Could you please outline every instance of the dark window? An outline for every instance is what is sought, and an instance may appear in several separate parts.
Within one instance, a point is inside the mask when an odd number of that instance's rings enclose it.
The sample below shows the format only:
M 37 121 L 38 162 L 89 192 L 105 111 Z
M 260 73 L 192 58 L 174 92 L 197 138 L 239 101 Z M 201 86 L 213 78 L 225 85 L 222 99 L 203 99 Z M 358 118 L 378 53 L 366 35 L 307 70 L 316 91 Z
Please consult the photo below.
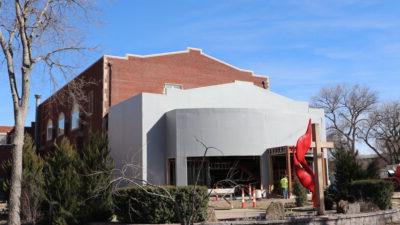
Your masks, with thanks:
M 169 159 L 169 184 L 171 185 L 175 185 L 176 183 L 176 175 L 175 177 L 176 170 L 175 163 L 175 159 Z
M 46 135 L 46 139 L 47 141 L 51 141 L 53 138 L 53 125 L 52 120 L 49 120 L 47 124 Z

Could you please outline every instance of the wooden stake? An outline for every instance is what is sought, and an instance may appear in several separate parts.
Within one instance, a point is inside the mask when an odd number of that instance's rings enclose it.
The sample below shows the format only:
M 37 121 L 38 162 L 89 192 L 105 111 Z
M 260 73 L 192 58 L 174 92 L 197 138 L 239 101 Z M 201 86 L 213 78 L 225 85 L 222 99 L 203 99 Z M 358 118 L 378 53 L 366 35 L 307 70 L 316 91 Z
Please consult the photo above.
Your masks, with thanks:
M 324 188 L 323 176 L 324 178 L 323 171 L 323 167 L 322 169 L 323 163 L 322 146 L 320 134 L 320 125 L 318 124 L 312 124 L 313 135 L 315 143 L 315 147 L 313 149 L 314 170 L 315 176 L 315 190 L 317 198 L 317 209 L 318 215 L 324 215 L 325 213 L 324 197 L 324 193 L 323 186 Z
M 286 152 L 286 163 L 287 169 L 286 167 L 287 174 L 286 174 L 288 178 L 288 197 L 290 198 L 292 191 L 292 182 L 291 165 L 290 148 L 291 147 L 287 147 Z

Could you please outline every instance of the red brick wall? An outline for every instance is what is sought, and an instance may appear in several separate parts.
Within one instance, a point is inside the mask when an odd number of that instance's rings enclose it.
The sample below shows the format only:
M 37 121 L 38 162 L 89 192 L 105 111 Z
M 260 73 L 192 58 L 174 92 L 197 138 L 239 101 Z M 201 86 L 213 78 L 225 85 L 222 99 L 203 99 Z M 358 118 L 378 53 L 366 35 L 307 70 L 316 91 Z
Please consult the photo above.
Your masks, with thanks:
M 73 142 L 78 136 L 82 136 L 82 131 L 76 130 L 71 131 L 71 115 L 74 99 L 67 93 L 72 89 L 76 90 L 76 87 L 80 87 L 76 99 L 79 99 L 78 103 L 81 108 L 80 112 L 81 126 L 83 131 L 86 131 L 90 129 L 97 130 L 101 130 L 103 121 L 102 113 L 103 107 L 103 57 L 88 68 L 71 82 L 75 81 L 77 85 L 74 86 L 70 83 L 66 85 L 42 103 L 39 107 L 39 127 L 40 143 L 41 147 L 47 149 L 52 145 L 53 141 L 46 141 L 46 130 L 49 119 L 51 119 L 53 123 L 53 138 L 57 137 L 58 118 L 61 112 L 63 112 L 65 116 L 65 135 L 71 138 Z M 92 92 L 93 101 L 88 101 Z M 62 138 L 64 136 L 61 136 L 56 139 Z
M 112 90 L 111 99 L 113 105 L 142 92 L 159 93 L 163 93 L 165 83 L 180 84 L 186 89 L 208 86 L 233 82 L 237 80 L 252 82 L 258 86 L 262 86 L 262 81 L 265 81 L 267 86 L 267 77 L 255 77 L 251 72 L 239 70 L 223 63 L 212 59 L 204 55 L 198 50 L 189 49 L 191 51 L 175 54 L 164 55 L 152 57 L 142 57 L 128 56 L 128 60 L 114 57 L 107 57 L 107 61 L 112 63 Z
M 0 145 L 0 165 L 3 165 L 6 161 L 11 159 L 12 153 L 12 146 L 10 145 Z M 6 172 L 2 169 L 4 168 L 0 168 L 0 176 L 1 178 L 4 177 L 5 173 Z
M 13 130 L 14 127 L 12 126 L 0 126 L 0 133 L 5 133 L 6 134 Z

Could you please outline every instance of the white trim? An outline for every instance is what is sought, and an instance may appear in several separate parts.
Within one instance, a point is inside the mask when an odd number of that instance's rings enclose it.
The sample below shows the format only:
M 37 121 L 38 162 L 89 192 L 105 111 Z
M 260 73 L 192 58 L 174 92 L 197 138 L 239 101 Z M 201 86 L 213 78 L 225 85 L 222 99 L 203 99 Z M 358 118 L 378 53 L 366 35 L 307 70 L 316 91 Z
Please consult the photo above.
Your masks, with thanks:
M 187 50 L 181 51 L 168 52 L 164 53 L 151 54 L 145 55 L 131 54 L 129 53 L 124 56 L 118 56 L 108 55 L 104 55 L 105 57 L 114 58 L 123 59 L 127 60 L 130 57 L 145 58 L 149 58 L 163 56 L 178 54 L 189 53 L 189 47 Z
M 132 57 L 147 58 L 163 56 L 179 54 L 188 53 L 189 51 L 189 49 L 182 51 L 178 51 L 162 53 L 153 54 L 145 55 L 128 54 L 125 55 L 128 57 Z
M 269 76 L 256 74 L 253 73 L 252 75 L 255 77 L 262 78 L 266 78 L 264 79 L 269 80 Z
M 130 54 L 126 54 L 125 56 L 121 56 L 105 55 L 103 56 L 105 57 L 121 59 L 125 59 L 126 60 L 130 57 L 144 58 L 148 58 L 171 55 L 188 53 L 191 51 L 197 51 L 202 55 L 208 58 L 218 62 L 234 69 L 239 71 L 251 73 L 253 77 L 257 77 L 264 78 L 268 80 L 268 76 L 254 74 L 254 71 L 250 70 L 242 69 L 235 66 L 226 62 L 216 58 L 203 52 L 203 50 L 199 48 L 189 47 L 186 48 L 188 49 L 181 51 L 177 51 L 162 53 L 144 55 Z
M 112 58 L 123 59 L 127 59 L 127 57 L 126 56 L 122 56 L 108 55 L 107 54 L 103 56 L 106 58 Z
M 241 69 L 228 63 L 218 59 L 214 57 L 204 53 L 201 53 L 202 55 L 218 62 L 223 64 L 227 66 L 243 72 L 249 72 L 253 74 L 254 74 L 254 72 L 250 70 Z
M 187 47 L 187 50 L 191 51 L 189 50 L 199 51 L 201 54 L 203 51 L 203 50 L 199 48 L 191 47 Z

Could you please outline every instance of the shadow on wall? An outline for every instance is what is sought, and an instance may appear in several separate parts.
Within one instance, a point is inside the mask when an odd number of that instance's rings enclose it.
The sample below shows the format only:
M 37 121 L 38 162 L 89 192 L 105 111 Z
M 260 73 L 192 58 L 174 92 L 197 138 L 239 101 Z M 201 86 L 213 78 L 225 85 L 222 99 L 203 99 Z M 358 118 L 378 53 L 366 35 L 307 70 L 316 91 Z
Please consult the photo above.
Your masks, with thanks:
M 154 184 L 166 184 L 166 156 L 167 148 L 166 135 L 167 137 L 166 128 L 166 115 L 164 114 L 155 124 L 148 132 L 146 136 L 147 150 L 147 182 Z

